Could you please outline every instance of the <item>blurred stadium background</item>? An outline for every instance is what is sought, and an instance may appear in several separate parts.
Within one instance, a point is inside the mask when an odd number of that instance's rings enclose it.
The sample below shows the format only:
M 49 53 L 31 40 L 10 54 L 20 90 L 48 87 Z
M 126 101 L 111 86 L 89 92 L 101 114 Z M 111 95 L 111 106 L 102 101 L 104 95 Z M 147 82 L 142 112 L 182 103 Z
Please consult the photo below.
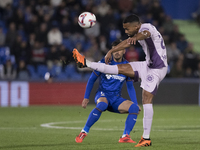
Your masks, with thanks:
M 79 104 L 83 96 L 86 83 L 90 75 L 91 71 L 86 69 L 82 70 L 77 68 L 71 56 L 73 48 L 75 47 L 90 60 L 95 61 L 99 61 L 111 47 L 111 43 L 115 40 L 119 38 L 123 39 L 127 38 L 122 27 L 122 19 L 130 13 L 134 13 L 140 16 L 142 22 L 149 22 L 155 25 L 162 34 L 166 44 L 167 48 L 169 68 L 166 78 L 161 85 L 160 91 L 157 97 L 161 94 L 163 100 L 158 103 L 177 103 L 198 104 L 200 92 L 199 86 L 200 70 L 200 35 L 200 4 L 199 0 L 190 0 L 192 1 L 183 0 L 94 0 L 0 0 L 0 76 L 1 106 L 26 106 L 35 104 Z M 92 29 L 83 29 L 77 23 L 78 15 L 84 11 L 93 12 L 97 18 L 97 23 Z M 139 44 L 138 44 L 127 49 L 125 57 L 128 61 L 143 61 L 145 56 Z M 139 85 L 135 84 L 138 95 L 138 100 L 140 104 L 140 90 Z M 51 73 L 48 79 L 47 72 Z M 52 92 L 46 91 L 49 87 Z M 175 91 L 172 96 L 171 91 Z M 45 80 L 45 74 L 48 80 Z M 93 98 L 94 94 L 92 94 L 91 99 Z M 55 99 L 56 95 L 59 98 Z
M 95 83 L 93 90 L 90 97 L 90 105 L 85 109 L 81 109 L 81 104 L 84 94 L 87 81 L 92 71 L 85 69 L 83 70 L 77 69 L 76 65 L 71 56 L 71 51 L 75 47 L 90 60 L 95 61 L 99 61 L 111 47 L 111 42 L 119 38 L 123 39 L 127 38 L 122 27 L 122 20 L 129 14 L 134 13 L 140 16 L 142 22 L 149 22 L 155 25 L 164 37 L 167 48 L 169 66 L 167 75 L 160 85 L 159 91 L 154 100 L 154 117 L 151 136 L 153 140 L 153 146 L 147 149 L 161 150 L 176 149 L 195 150 L 199 150 L 200 126 L 199 127 L 200 101 L 200 0 L 0 0 L 0 119 L 0 149 L 44 150 L 67 149 L 73 150 L 82 149 L 110 149 L 132 149 L 134 145 L 128 144 L 116 144 L 124 127 L 125 116 L 106 112 L 91 130 L 90 135 L 81 145 L 75 143 L 74 139 L 84 125 L 89 113 L 93 108 L 93 101 L 98 83 Z M 82 29 L 77 22 L 78 15 L 84 11 L 89 11 L 94 13 L 97 18 L 97 23 L 92 29 Z M 145 56 L 139 44 L 128 48 L 124 57 L 129 61 L 143 61 Z M 138 142 L 142 132 L 142 123 L 143 111 L 141 113 L 131 135 Z M 141 89 L 138 83 L 134 83 L 139 104 L 141 104 Z M 122 91 L 122 96 L 129 99 L 125 86 Z M 48 72 L 50 75 L 48 79 Z

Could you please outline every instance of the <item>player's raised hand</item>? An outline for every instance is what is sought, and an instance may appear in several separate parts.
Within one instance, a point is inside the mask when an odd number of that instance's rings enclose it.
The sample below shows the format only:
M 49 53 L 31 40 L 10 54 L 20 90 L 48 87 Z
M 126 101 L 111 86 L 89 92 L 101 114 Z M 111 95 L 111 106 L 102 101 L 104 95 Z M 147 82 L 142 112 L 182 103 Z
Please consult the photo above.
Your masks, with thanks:
M 87 104 L 89 103 L 89 99 L 83 99 L 82 103 L 82 107 L 85 108 L 86 108 Z
M 136 37 L 136 36 L 132 37 L 131 37 L 127 39 L 127 43 L 130 44 L 134 44 L 135 45 L 137 40 Z
M 108 64 L 110 62 L 112 55 L 111 51 L 108 51 L 105 57 L 105 63 Z

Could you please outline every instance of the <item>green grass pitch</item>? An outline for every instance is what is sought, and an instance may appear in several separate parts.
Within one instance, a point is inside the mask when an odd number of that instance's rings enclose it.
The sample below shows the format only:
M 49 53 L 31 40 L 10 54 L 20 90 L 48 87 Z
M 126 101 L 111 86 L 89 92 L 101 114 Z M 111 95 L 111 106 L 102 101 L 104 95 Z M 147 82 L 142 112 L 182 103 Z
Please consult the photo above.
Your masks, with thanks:
M 151 133 L 152 145 L 151 147 L 141 148 L 135 148 L 133 143 L 117 143 L 121 135 L 122 135 L 127 114 L 117 114 L 108 112 L 104 112 L 98 122 L 91 128 L 90 132 L 82 143 L 76 143 L 75 138 L 79 133 L 84 125 L 91 110 L 93 109 L 94 105 L 89 105 L 86 110 L 79 106 L 35 106 L 24 108 L 10 108 L 12 107 L 4 108 L 0 108 L 0 150 L 131 150 L 135 149 L 162 150 L 200 150 L 200 107 L 192 105 L 154 105 L 154 116 Z M 139 116 L 136 124 L 131 134 L 132 139 L 137 142 L 140 140 L 143 130 L 142 124 L 143 112 Z

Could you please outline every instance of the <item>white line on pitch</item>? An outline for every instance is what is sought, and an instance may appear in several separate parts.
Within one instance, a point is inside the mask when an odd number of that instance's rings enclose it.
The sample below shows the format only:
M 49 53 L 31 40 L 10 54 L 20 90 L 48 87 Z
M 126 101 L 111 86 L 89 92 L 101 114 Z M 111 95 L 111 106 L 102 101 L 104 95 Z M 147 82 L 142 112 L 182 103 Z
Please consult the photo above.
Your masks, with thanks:
M 35 127 L 0 127 L 0 130 L 10 130 L 14 129 L 14 130 L 18 129 L 20 130 L 29 129 L 27 130 L 32 129 L 38 129 Z
M 167 131 L 171 132 L 180 131 L 190 131 L 190 132 L 192 131 L 199 132 L 200 130 L 191 130 L 190 128 L 200 128 L 200 126 L 196 126 L 190 125 L 192 126 L 184 125 L 182 126 L 153 126 L 152 131 Z M 39 126 L 48 128 L 63 129 L 77 129 L 81 130 L 83 128 L 81 127 L 71 127 L 57 126 L 55 125 L 62 124 L 71 124 L 86 122 L 84 121 L 68 121 L 64 122 L 54 122 L 42 124 Z M 113 131 L 123 131 L 123 129 L 115 128 L 94 128 L 96 127 L 92 128 L 92 130 L 96 130 Z M 98 122 L 107 122 L 109 121 L 107 120 L 102 120 L 100 121 Z M 141 129 L 135 128 L 132 130 L 142 130 L 142 127 Z M 189 129 L 180 129 L 182 128 L 187 128 Z M 169 128 L 174 128 L 176 129 L 171 129 Z M 109 120 L 110 123 L 112 121 L 110 120 Z M 158 129 L 155 129 L 156 128 Z

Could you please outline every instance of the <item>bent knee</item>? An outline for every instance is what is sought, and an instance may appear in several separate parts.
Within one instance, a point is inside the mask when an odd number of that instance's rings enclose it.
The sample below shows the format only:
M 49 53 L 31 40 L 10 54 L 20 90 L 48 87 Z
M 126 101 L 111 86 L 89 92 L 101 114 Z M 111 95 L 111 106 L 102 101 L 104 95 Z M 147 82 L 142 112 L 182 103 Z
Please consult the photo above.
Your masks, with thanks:
M 118 65 L 118 70 L 119 74 L 121 74 L 125 75 L 129 77 L 134 77 L 135 74 L 130 64 L 118 64 L 117 67 Z
M 96 109 L 100 111 L 101 112 L 105 111 L 107 109 L 108 105 L 108 104 L 104 102 L 101 102 L 96 105 Z
M 127 100 L 123 102 L 119 105 L 118 110 L 120 113 L 129 113 L 129 110 L 130 106 L 134 103 L 132 101 L 128 100 Z
M 132 104 L 129 109 L 129 114 L 139 114 L 139 110 L 140 110 L 138 105 L 136 104 Z

